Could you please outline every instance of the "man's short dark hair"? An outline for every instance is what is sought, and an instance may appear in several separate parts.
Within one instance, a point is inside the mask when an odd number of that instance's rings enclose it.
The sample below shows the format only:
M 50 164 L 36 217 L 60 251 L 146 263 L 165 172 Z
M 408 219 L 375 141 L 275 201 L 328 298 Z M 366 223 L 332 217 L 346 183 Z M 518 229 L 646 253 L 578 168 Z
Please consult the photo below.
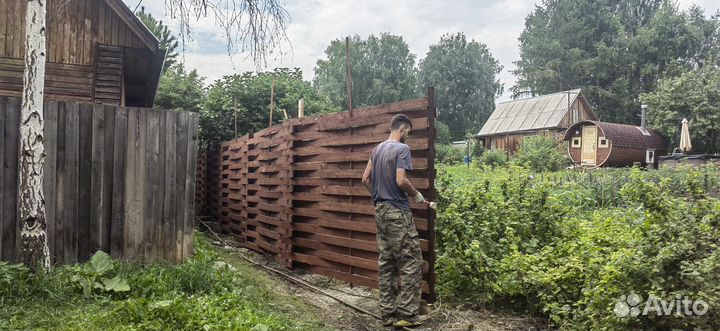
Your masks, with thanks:
M 399 129 L 402 125 L 405 125 L 412 129 L 412 123 L 410 119 L 410 118 L 403 114 L 399 114 L 394 116 L 391 120 L 391 130 L 395 130 Z

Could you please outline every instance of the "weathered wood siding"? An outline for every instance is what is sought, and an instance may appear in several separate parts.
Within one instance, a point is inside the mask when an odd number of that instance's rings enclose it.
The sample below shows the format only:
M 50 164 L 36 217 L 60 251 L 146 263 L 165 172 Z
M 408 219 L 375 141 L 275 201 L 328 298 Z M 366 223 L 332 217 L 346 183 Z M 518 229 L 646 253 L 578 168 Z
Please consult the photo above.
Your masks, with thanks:
M 66 100 L 91 102 L 93 98 L 93 87 L 94 67 L 90 66 L 54 63 L 47 63 L 46 69 L 45 94 L 47 98 L 58 100 Z M 0 58 L 0 95 L 13 96 L 20 97 L 23 84 L 24 65 L 22 59 L 8 58 Z
M 122 62 L 116 64 L 111 73 L 107 72 L 108 59 L 98 54 L 99 45 L 105 45 L 120 51 L 120 60 L 125 49 L 145 50 L 150 54 L 149 47 L 130 26 L 129 27 L 105 0 L 48 0 L 46 97 L 55 100 L 90 102 L 96 101 L 116 105 L 121 103 Z M 22 89 L 24 65 L 24 23 L 26 0 L 0 0 L 0 95 L 11 96 L 20 96 Z M 106 78 L 112 75 L 114 85 L 109 86 Z M 102 65 L 96 78 L 96 61 Z M 118 61 L 115 56 L 111 61 Z M 151 60 L 154 55 L 148 55 Z
M 575 100 L 572 104 L 570 108 L 571 110 L 567 112 L 563 118 L 559 127 L 560 128 L 565 129 L 569 127 L 573 124 L 579 121 L 588 120 L 597 120 L 597 118 L 585 101 L 584 97 L 580 97 Z M 573 118 L 573 109 L 578 109 L 578 117 L 575 121 Z M 562 138 L 562 135 L 559 136 Z
M 190 253 L 192 239 L 198 124 L 198 114 L 185 112 L 163 111 L 141 108 L 121 108 L 107 105 L 49 101 L 44 106 L 46 156 L 44 186 L 49 245 L 53 264 L 71 263 L 85 260 L 98 250 L 106 251 L 115 257 L 142 260 L 181 260 Z M 0 212 L 0 260 L 17 261 L 19 237 L 16 213 L 17 201 L 18 145 L 20 102 L 17 98 L 0 97 Z
M 317 117 L 294 119 L 222 144 L 220 219 L 223 229 L 234 236 L 248 248 L 274 256 L 278 262 L 289 267 L 296 267 L 349 282 L 371 287 L 377 287 L 377 249 L 374 210 L 370 195 L 360 181 L 372 149 L 388 137 L 390 120 L 395 114 L 404 113 L 413 120 L 413 129 L 407 143 L 412 150 L 413 168 L 409 179 L 430 201 L 435 199 L 434 180 L 435 176 L 434 159 L 435 116 L 434 93 L 431 89 L 428 97 L 346 112 Z M 423 267 L 423 292 L 433 301 L 435 278 L 434 270 L 435 252 L 434 210 L 411 201 L 411 207 L 418 232 L 425 263 Z
M 48 62 L 92 66 L 95 60 L 95 47 L 96 43 L 133 48 L 146 48 L 145 44 L 103 0 L 48 0 L 47 34 Z M 0 58 L 11 58 L 22 59 L 24 55 L 24 24 L 25 16 L 26 0 L 0 0 L 0 24 L 0 42 Z
M 540 131 L 533 131 L 491 136 L 484 138 L 486 143 L 485 147 L 495 149 L 506 151 L 510 154 L 514 154 L 517 153 L 519 147 L 523 140 L 529 137 L 536 136 L 543 136 L 550 137 L 556 141 L 560 142 L 563 138 L 562 131 L 552 130 L 544 130 Z

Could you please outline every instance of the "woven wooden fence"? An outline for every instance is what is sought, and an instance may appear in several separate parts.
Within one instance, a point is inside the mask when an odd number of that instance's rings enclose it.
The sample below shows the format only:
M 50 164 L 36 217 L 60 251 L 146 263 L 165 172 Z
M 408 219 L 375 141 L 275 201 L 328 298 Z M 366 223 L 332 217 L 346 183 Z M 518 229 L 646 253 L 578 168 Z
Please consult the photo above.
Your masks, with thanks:
M 377 250 L 374 208 L 369 194 L 361 183 L 362 174 L 373 148 L 388 137 L 390 119 L 396 114 L 404 113 L 412 119 L 413 129 L 407 143 L 411 148 L 413 163 L 410 180 L 428 199 L 434 200 L 434 125 L 435 111 L 433 90 L 430 89 L 427 97 L 319 117 L 292 119 L 255 133 L 222 144 L 220 219 L 223 228 L 250 249 L 271 255 L 280 263 L 291 268 L 296 267 L 352 283 L 370 287 L 377 287 Z M 423 268 L 423 291 L 427 299 L 434 300 L 434 239 L 434 211 L 414 201 L 411 206 L 419 234 L 425 264 Z
M 195 215 L 202 217 L 208 217 L 214 220 L 220 220 L 220 193 L 221 187 L 220 182 L 221 178 L 220 174 L 221 168 L 221 155 L 219 146 L 215 146 L 199 152 L 196 176 L 196 199 Z
M 140 260 L 181 260 L 191 252 L 197 150 L 198 116 L 192 113 L 69 102 L 49 101 L 44 106 L 44 141 L 46 155 L 44 173 L 44 192 L 49 246 L 53 264 L 71 263 L 86 260 L 99 249 L 116 257 Z M 0 259 L 7 261 L 17 261 L 19 257 L 19 227 L 17 217 L 18 145 L 20 121 L 20 99 L 0 97 L 0 218 Z

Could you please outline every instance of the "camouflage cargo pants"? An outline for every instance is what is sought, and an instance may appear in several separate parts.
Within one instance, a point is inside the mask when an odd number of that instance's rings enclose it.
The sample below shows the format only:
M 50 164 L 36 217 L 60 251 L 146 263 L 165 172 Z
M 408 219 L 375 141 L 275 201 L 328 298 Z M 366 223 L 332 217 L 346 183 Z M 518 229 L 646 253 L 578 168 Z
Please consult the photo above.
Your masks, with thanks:
M 378 202 L 375 211 L 377 226 L 377 238 L 379 254 L 378 262 L 379 266 L 379 284 L 381 313 L 383 317 L 396 316 L 400 318 L 416 316 L 419 312 L 421 293 L 422 268 L 423 262 L 419 242 L 419 237 L 413 221 L 411 212 L 399 209 L 386 202 Z

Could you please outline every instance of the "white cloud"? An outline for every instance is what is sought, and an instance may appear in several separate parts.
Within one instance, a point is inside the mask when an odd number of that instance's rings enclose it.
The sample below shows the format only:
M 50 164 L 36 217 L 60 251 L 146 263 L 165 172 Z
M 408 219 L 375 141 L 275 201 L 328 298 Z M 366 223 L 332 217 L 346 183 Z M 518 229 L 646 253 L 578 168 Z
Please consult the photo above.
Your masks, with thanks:
M 290 1 L 285 5 L 292 19 L 287 31 L 292 47 L 292 53 L 268 61 L 268 70 L 277 67 L 300 67 L 306 80 L 312 79 L 314 65 L 318 59 L 324 58 L 324 51 L 331 40 L 354 34 L 362 36 L 387 32 L 403 36 L 420 61 L 425 55 L 431 44 L 436 43 L 444 33 L 464 32 L 469 38 L 485 43 L 504 68 L 499 77 L 506 91 L 498 101 L 510 99 L 508 90 L 515 82 L 515 77 L 509 72 L 515 68 L 513 62 L 519 59 L 518 38 L 524 27 L 524 20 L 539 0 L 456 0 L 452 1 L 374 0 L 353 1 L 327 0 Z M 232 59 L 227 55 L 224 33 L 211 16 L 202 19 L 192 25 L 194 39 L 186 44 L 184 58 L 188 67 L 196 69 L 211 82 L 225 75 L 256 70 L 255 64 L 242 53 Z M 178 31 L 178 22 L 167 15 L 163 1 L 156 0 L 142 2 L 146 10 L 169 24 L 174 31 Z M 679 0 L 680 7 L 684 9 L 695 3 L 706 9 L 707 14 L 720 10 L 720 0 Z M 132 9 L 141 0 L 124 0 Z

